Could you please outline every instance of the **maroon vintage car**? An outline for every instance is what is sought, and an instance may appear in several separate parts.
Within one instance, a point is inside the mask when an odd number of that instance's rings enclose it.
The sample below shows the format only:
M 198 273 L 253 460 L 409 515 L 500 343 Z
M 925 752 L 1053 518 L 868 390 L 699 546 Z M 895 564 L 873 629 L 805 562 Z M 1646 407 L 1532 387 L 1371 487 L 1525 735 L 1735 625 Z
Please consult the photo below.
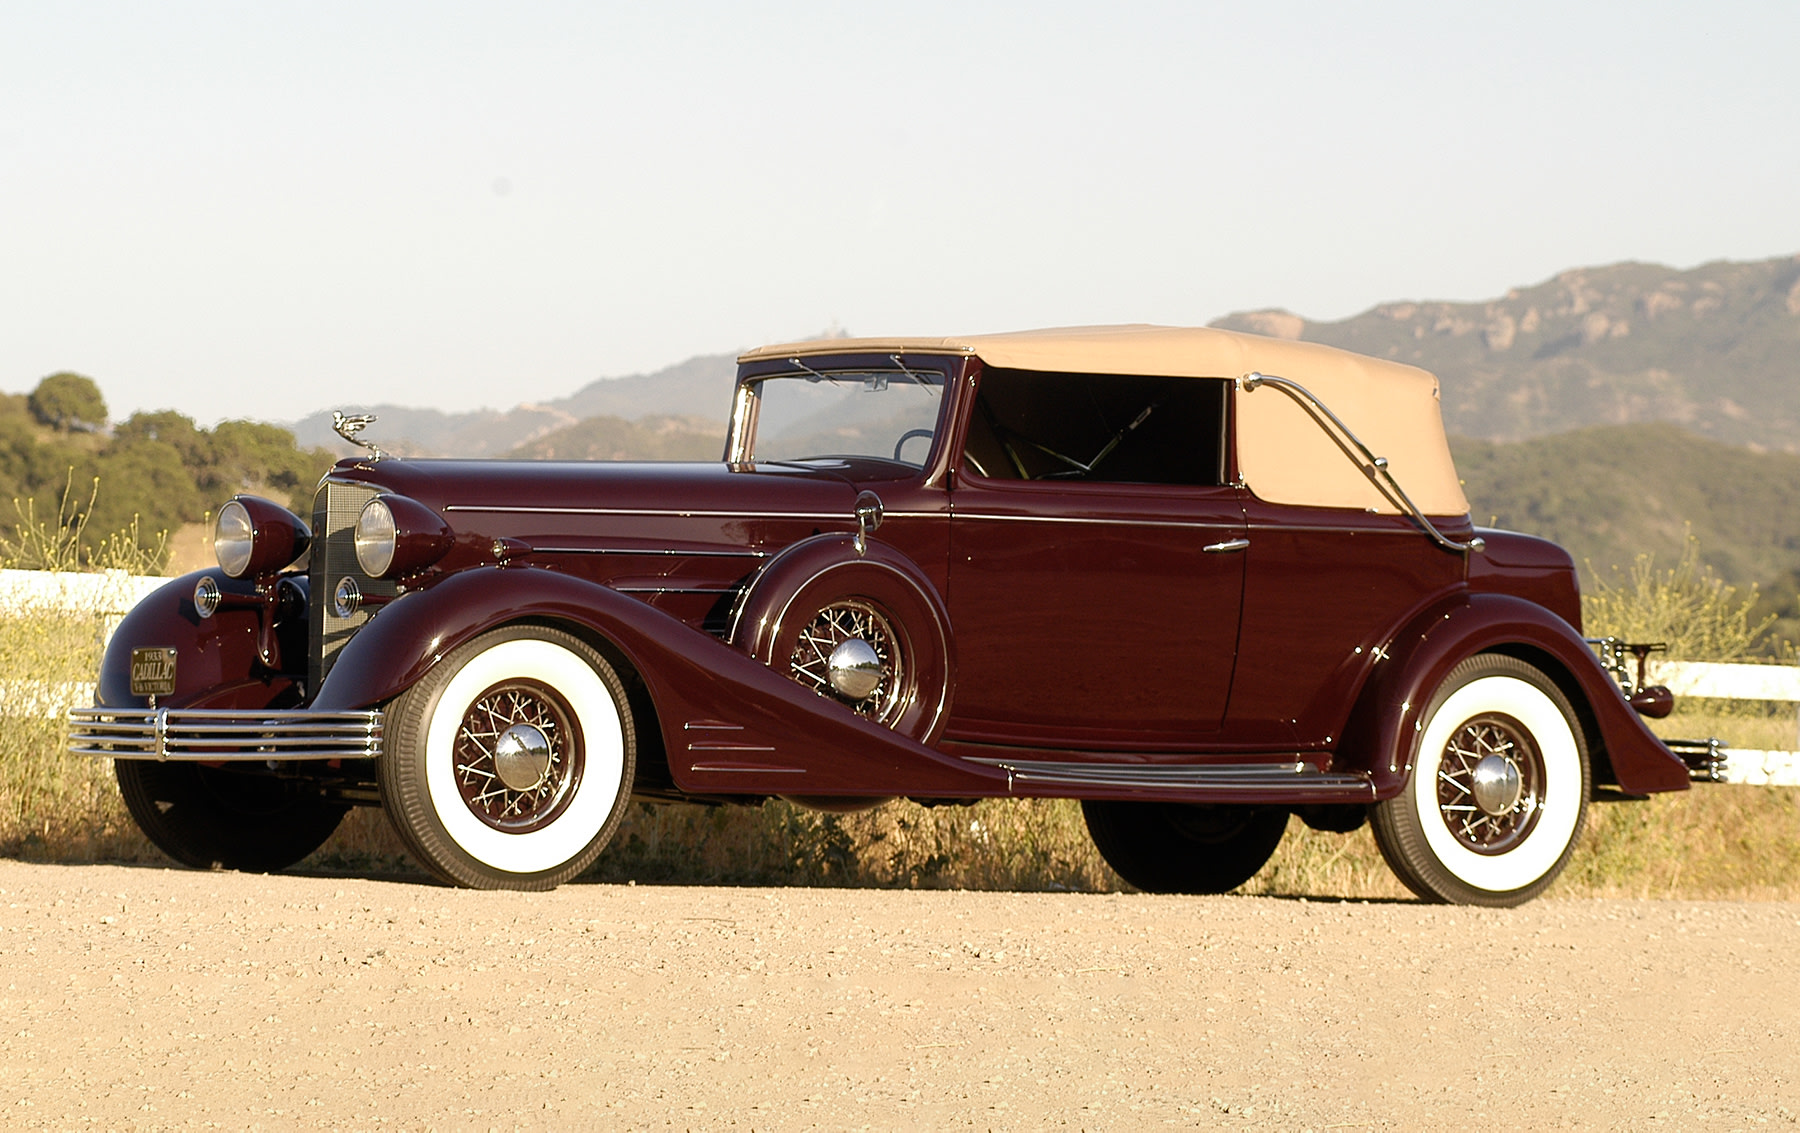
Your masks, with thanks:
M 1591 796 L 1685 789 L 1690 771 L 1633 713 L 1668 708 L 1663 691 L 1621 689 L 1582 637 L 1576 577 L 1566 552 L 1527 535 L 1473 529 L 1443 434 L 1434 377 L 1420 370 L 1322 347 L 1213 330 L 1130 326 L 937 339 L 825 340 L 757 349 L 742 356 L 725 459 L 711 464 L 472 462 L 368 457 L 343 461 L 322 481 L 310 525 L 268 500 L 238 496 L 218 515 L 218 567 L 173 582 L 129 614 L 108 650 L 95 707 L 73 713 L 72 751 L 113 758 L 128 808 L 154 843 L 185 864 L 279 870 L 317 848 L 351 805 L 381 805 L 424 865 L 459 886 L 550 888 L 593 863 L 632 798 L 856 808 L 901 796 L 932 804 L 1006 796 L 1079 798 L 1100 852 L 1128 882 L 1150 891 L 1219 892 L 1241 885 L 1269 859 L 1292 813 L 1316 828 L 1348 832 L 1366 821 L 1405 884 L 1431 900 L 1512 905 L 1539 893 L 1565 865 Z

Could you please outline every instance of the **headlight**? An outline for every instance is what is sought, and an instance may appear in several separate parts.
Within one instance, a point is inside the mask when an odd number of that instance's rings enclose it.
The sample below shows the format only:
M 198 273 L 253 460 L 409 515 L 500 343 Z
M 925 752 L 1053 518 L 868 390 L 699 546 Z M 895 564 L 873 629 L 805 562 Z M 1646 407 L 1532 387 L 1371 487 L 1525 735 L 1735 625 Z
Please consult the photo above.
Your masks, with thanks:
M 364 572 L 372 577 L 381 578 L 392 564 L 397 540 L 397 529 L 391 509 L 378 497 L 363 506 L 354 530 L 354 545 L 357 561 Z
M 405 579 L 424 570 L 446 555 L 453 544 L 453 533 L 443 519 L 430 509 L 406 496 L 381 495 L 365 504 L 358 517 L 354 532 L 354 546 L 359 567 L 371 578 Z
M 214 528 L 214 548 L 221 569 L 232 578 L 259 577 L 275 573 L 296 560 L 309 546 L 311 535 L 309 526 L 285 508 L 266 499 L 248 495 L 235 497 L 221 508 Z
M 240 501 L 234 499 L 226 504 L 219 512 L 215 526 L 214 547 L 219 565 L 228 576 L 236 578 L 243 576 L 251 560 L 254 548 L 254 530 L 248 511 Z

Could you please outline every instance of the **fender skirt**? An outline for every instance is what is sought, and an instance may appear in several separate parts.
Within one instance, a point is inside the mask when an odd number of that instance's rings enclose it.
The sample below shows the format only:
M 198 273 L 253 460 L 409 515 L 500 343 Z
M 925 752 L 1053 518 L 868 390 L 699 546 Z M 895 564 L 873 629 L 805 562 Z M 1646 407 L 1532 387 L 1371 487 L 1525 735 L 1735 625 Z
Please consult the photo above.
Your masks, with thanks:
M 1564 621 L 1535 603 L 1508 595 L 1478 593 L 1428 612 L 1397 635 L 1366 687 L 1346 729 L 1335 768 L 1369 770 L 1379 798 L 1391 798 L 1403 790 L 1413 767 L 1424 712 L 1436 688 L 1455 665 L 1475 653 L 1490 652 L 1515 656 L 1541 669 L 1564 690 L 1587 733 L 1597 782 L 1612 781 L 1625 793 L 1640 794 L 1688 789 L 1691 781 L 1686 767 L 1645 725 L 1578 633 Z
M 1005 772 L 960 761 L 863 719 L 847 708 L 797 684 L 742 651 L 629 596 L 568 575 L 539 568 L 514 566 L 471 569 L 388 604 L 344 646 L 311 706 L 323 712 L 379 706 L 409 687 L 458 645 L 497 625 L 525 621 L 584 628 L 621 654 L 649 689 L 660 722 L 670 771 L 681 790 L 707 796 L 768 794 L 867 797 L 898 795 L 984 796 L 1008 794 Z

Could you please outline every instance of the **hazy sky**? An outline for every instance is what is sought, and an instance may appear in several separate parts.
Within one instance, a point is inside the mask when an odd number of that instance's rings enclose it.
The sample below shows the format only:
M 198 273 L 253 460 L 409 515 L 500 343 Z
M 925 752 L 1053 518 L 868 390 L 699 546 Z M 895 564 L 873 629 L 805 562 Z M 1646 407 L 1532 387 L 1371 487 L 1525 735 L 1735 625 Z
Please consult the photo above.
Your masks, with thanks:
M 980 332 L 1098 321 L 1200 324 L 1233 310 L 1282 305 L 1313 319 L 1343 318 L 1389 298 L 1487 298 L 1574 266 L 1646 259 L 1681 266 L 1800 252 L 1800 2 L 1694 3 L 886 3 L 118 3 L 0 0 L 0 388 L 22 392 L 56 369 L 83 371 L 99 383 L 117 420 L 140 408 L 174 407 L 207 423 L 231 416 L 286 420 L 332 406 L 388 401 L 458 410 L 562 397 L 592 380 L 840 326 L 859 334 Z

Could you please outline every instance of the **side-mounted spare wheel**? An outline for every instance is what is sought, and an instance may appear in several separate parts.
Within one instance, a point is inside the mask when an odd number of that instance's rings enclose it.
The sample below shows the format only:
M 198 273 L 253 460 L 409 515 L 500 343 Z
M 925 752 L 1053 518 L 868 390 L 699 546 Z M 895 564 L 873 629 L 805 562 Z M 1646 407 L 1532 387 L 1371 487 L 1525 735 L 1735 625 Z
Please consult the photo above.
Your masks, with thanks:
M 565 632 L 532 624 L 491 630 L 457 648 L 389 706 L 387 745 L 377 768 L 383 804 L 393 824 L 419 861 L 445 882 L 475 888 L 549 889 L 578 875 L 595 860 L 623 818 L 635 771 L 635 732 L 623 684 L 614 668 L 592 646 Z
M 349 807 L 309 796 L 302 782 L 278 779 L 257 765 L 210 767 L 192 763 L 116 759 L 115 773 L 128 811 L 151 842 L 179 863 L 201 869 L 219 868 L 252 872 L 275 872 L 299 862 L 323 844 L 338 826 Z
M 771 564 L 753 588 L 737 621 L 733 642 L 770 667 L 869 720 L 927 745 L 937 740 L 947 718 L 955 668 L 945 612 L 929 583 L 895 550 L 871 541 L 864 557 L 854 554 L 850 537 L 824 537 L 797 546 Z
M 1426 900 L 1490 906 L 1515 906 L 1541 893 L 1565 867 L 1583 823 L 1591 787 L 1591 770 L 1585 738 L 1567 697 L 1544 673 L 1515 657 L 1482 653 L 1458 664 L 1445 678 L 1428 704 L 1410 781 L 1402 794 L 1373 806 L 1371 824 L 1382 855 L 1403 883 Z

